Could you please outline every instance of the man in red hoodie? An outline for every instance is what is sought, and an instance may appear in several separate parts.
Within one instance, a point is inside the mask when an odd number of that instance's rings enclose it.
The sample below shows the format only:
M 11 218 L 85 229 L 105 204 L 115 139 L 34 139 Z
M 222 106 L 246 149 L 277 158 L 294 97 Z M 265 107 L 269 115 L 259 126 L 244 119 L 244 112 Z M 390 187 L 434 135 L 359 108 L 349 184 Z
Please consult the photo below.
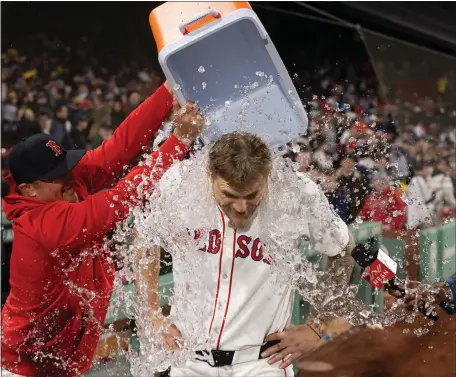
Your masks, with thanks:
M 135 167 L 111 189 L 99 191 L 111 185 L 116 174 L 120 173 L 126 164 L 137 155 L 152 138 L 171 109 L 173 100 L 168 87 L 162 86 L 124 121 L 111 138 L 93 151 L 66 151 L 46 134 L 38 134 L 23 140 L 13 148 L 9 158 L 11 174 L 12 193 L 3 199 L 3 208 L 8 219 L 13 220 L 14 242 L 11 260 L 11 292 L 2 311 L 2 367 L 20 376 L 41 377 L 72 377 L 83 373 L 90 368 L 111 297 L 114 277 L 114 265 L 109 262 L 109 252 L 103 246 L 103 238 L 116 223 L 127 218 L 131 207 L 140 203 L 151 193 L 154 184 L 176 159 L 183 159 L 195 137 L 199 134 L 204 123 L 195 106 L 189 104 L 174 118 L 175 132 L 148 161 Z
M 372 180 L 374 191 L 366 197 L 361 211 L 359 215 L 364 221 L 368 221 L 381 222 L 383 231 L 394 230 L 399 230 L 404 229 L 406 217 L 406 206 L 401 196 L 400 191 L 392 186 L 386 172 L 381 170 L 374 173 Z

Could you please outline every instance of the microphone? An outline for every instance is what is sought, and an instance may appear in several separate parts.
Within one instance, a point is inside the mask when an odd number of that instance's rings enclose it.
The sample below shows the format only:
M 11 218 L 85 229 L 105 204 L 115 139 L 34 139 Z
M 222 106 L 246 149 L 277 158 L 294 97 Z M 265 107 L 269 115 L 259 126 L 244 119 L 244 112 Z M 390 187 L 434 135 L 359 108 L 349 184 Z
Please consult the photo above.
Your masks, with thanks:
M 363 268 L 362 277 L 374 287 L 380 290 L 384 285 L 384 284 L 394 278 L 397 270 L 397 263 L 388 256 L 385 252 L 374 246 L 371 241 L 366 244 L 358 244 L 353 250 L 351 254 L 356 263 Z
M 387 288 L 391 290 L 399 291 L 402 297 L 406 296 L 405 283 L 395 276 L 397 269 L 397 263 L 392 259 L 382 250 L 376 245 L 376 241 L 371 239 L 367 243 L 358 245 L 353 249 L 351 254 L 356 263 L 363 268 L 361 277 L 370 283 L 375 288 L 380 289 L 386 284 Z M 428 318 L 437 321 L 439 317 L 433 306 L 425 303 L 423 300 L 418 303 L 418 310 Z

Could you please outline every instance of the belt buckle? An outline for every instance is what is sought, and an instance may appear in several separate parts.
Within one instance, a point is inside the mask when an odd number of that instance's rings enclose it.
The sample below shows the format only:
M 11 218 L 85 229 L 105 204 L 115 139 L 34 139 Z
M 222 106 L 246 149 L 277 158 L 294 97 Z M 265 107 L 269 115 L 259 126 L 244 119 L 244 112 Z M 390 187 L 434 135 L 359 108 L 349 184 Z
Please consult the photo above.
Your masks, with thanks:
M 195 358 L 196 360 L 206 362 L 209 366 L 214 367 L 215 367 L 216 363 L 214 358 L 213 353 L 206 350 L 202 350 L 204 351 L 196 351 L 197 355 L 201 356 L 203 358 Z

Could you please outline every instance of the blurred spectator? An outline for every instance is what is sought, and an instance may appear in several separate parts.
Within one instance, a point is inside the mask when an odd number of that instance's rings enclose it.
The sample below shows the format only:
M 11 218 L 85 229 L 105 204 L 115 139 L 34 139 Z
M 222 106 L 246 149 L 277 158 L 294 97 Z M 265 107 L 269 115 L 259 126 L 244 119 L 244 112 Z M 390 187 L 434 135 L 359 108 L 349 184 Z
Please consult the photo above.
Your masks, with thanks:
M 50 134 L 52 126 L 52 122 L 53 116 L 51 111 L 46 108 L 42 108 L 40 111 L 38 118 L 38 122 L 41 130 L 41 132 L 45 133 Z
M 333 169 L 333 163 L 331 157 L 326 153 L 329 149 L 328 144 L 325 143 L 325 139 L 323 135 L 318 134 L 311 140 L 310 145 L 313 151 L 312 155 L 312 159 L 318 167 L 325 169 Z
M 51 125 L 50 133 L 54 140 L 56 140 L 59 144 L 63 144 L 67 143 L 66 138 L 69 131 L 71 131 L 71 124 L 68 120 L 68 116 L 69 114 L 68 109 L 66 105 L 58 105 L 55 112 L 55 117 Z
M 365 221 L 374 221 L 381 222 L 382 224 L 383 231 L 392 230 L 402 230 L 405 224 L 406 207 L 401 195 L 400 191 L 391 185 L 390 179 L 385 170 L 379 170 L 373 175 L 372 182 L 374 191 L 365 198 L 364 204 L 360 213 L 360 217 Z
M 48 98 L 45 92 L 39 92 L 36 99 L 37 109 L 37 111 L 46 112 L 50 112 L 52 111 L 50 106 L 48 103 Z
M 381 124 L 376 125 L 377 136 L 380 141 L 378 146 L 381 151 L 388 160 L 392 178 L 398 180 L 408 183 L 413 175 L 410 166 L 409 158 L 405 150 L 395 142 L 398 136 L 398 132 L 395 126 L 392 122 L 385 125 Z
M 18 112 L 17 103 L 18 102 L 16 93 L 14 92 L 10 92 L 7 97 L 7 101 L 2 105 L 2 120 L 8 121 L 9 122 L 13 122 L 16 120 L 17 112 Z
M 311 169 L 311 152 L 309 151 L 302 151 L 297 154 L 295 160 L 296 158 L 296 162 L 298 165 L 297 170 L 298 176 L 310 171 Z
M 126 117 L 126 113 L 123 109 L 121 100 L 117 99 L 114 101 L 113 108 L 111 114 L 111 122 L 114 127 L 116 127 L 120 125 Z
M 416 162 L 414 167 L 416 175 L 412 178 L 408 187 L 407 198 L 408 203 L 407 208 L 407 227 L 411 229 L 431 225 L 435 223 L 433 202 L 433 194 L 428 184 L 428 180 L 433 171 L 432 162 L 427 161 Z
M 410 184 L 408 196 L 412 206 L 410 215 L 415 217 L 409 221 L 416 222 L 423 217 L 418 217 L 418 213 L 423 213 L 423 209 L 417 209 L 422 205 L 418 203 L 424 203 L 431 220 L 431 224 L 438 224 L 441 220 L 441 214 L 450 212 L 456 208 L 456 202 L 453 182 L 451 176 L 451 168 L 446 160 L 442 159 L 437 162 L 433 160 L 416 161 L 416 165 L 417 175 Z M 422 224 L 422 220 L 418 223 Z M 427 219 L 425 222 L 428 223 Z
M 332 171 L 317 167 L 311 171 L 310 176 L 320 187 L 324 193 L 333 209 L 345 223 L 348 223 L 350 214 L 349 209 L 349 204 L 350 198 L 345 187 L 341 186 Z
M 88 149 L 88 142 L 87 133 L 88 122 L 86 117 L 83 113 L 77 115 L 74 119 L 74 124 L 69 135 L 66 139 L 66 143 L 63 144 L 66 149 Z
M 114 127 L 111 127 L 113 126 L 107 124 L 103 124 L 99 129 L 98 131 L 98 135 L 94 138 L 92 140 L 91 144 L 91 148 L 94 149 L 101 145 L 103 141 L 107 140 L 108 139 L 113 135 L 114 131 Z
M 142 101 L 141 96 L 138 92 L 134 92 L 132 93 L 131 93 L 128 100 L 127 111 L 129 113 L 138 107 Z
M 31 109 L 27 107 L 22 107 L 19 111 L 17 118 L 18 118 L 18 130 L 21 138 L 26 137 L 29 135 L 41 132 L 40 126 L 38 122 L 35 118 L 35 114 Z
M 450 174 L 450 167 L 445 159 L 440 159 L 435 165 L 434 173 L 430 179 L 429 183 L 434 196 L 434 204 L 435 216 L 440 217 L 442 213 L 447 213 L 456 208 L 456 202 L 453 183 Z
M 335 173 L 335 177 L 338 181 L 341 189 L 345 190 L 346 194 L 349 198 L 348 203 L 348 213 L 346 223 L 351 223 L 356 219 L 363 205 L 365 198 L 369 191 L 369 184 L 367 178 L 362 175 L 356 167 L 356 162 L 353 154 L 346 153 L 342 157 L 340 167 Z
M 73 96 L 69 105 L 68 109 L 69 115 L 69 119 L 72 124 L 76 124 L 76 118 L 82 116 L 84 116 L 85 112 L 81 108 L 82 101 L 79 96 Z

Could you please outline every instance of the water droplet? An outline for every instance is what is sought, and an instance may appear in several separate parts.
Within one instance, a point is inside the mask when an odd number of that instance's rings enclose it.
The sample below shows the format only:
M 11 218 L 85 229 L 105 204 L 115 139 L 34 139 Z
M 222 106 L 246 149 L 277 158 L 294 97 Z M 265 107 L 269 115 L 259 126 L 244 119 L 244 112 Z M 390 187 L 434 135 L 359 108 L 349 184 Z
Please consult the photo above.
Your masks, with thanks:
M 256 71 L 256 75 L 260 77 L 263 77 L 265 75 L 264 72 L 260 71 Z
M 199 74 L 200 73 L 204 73 L 205 72 L 205 68 L 202 66 L 201 65 L 198 69 Z
M 179 84 L 175 84 L 173 87 L 174 90 L 176 91 L 180 91 L 181 90 L 181 86 Z
M 206 82 L 202 82 L 202 87 L 204 91 L 207 85 Z

